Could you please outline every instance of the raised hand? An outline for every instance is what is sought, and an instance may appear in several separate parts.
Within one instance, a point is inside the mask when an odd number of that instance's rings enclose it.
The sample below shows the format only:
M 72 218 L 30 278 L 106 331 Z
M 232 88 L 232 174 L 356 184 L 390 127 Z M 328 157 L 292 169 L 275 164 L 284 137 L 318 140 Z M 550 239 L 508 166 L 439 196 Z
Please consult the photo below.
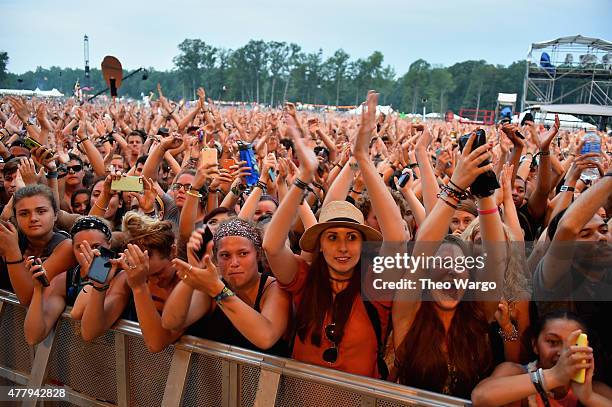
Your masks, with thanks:
M 546 134 L 543 138 L 537 137 L 535 139 L 540 151 L 545 151 L 543 152 L 549 151 L 550 145 L 552 141 L 557 134 L 559 130 L 560 126 L 560 122 L 558 114 L 555 114 L 555 120 L 554 124 Z
M 361 121 L 359 129 L 355 138 L 353 141 L 353 153 L 358 158 L 369 158 L 369 147 L 376 125 L 376 109 L 378 101 L 378 94 L 373 91 L 369 91 L 368 94 L 366 103 L 362 107 Z
M 142 212 L 146 214 L 153 212 L 155 209 L 155 199 L 157 195 L 153 186 L 153 182 L 151 178 L 142 177 L 143 187 L 143 194 L 132 192 L 129 193 L 130 198 L 135 198 L 138 202 L 139 207 Z
M 304 138 L 304 133 L 296 116 L 295 106 L 291 103 L 286 103 L 286 110 L 287 132 L 293 139 L 297 155 L 300 162 L 300 178 L 307 183 L 311 182 L 319 163 L 314 151 L 306 146 Z
M 127 282 L 129 287 L 133 289 L 146 285 L 149 272 L 149 257 L 147 249 L 143 252 L 137 245 L 132 244 L 128 244 L 126 249 L 124 251 L 124 257 L 120 259 L 119 264 L 127 274 Z
M 18 169 L 20 173 L 24 183 L 27 185 L 31 185 L 38 184 L 40 179 L 42 178 L 42 168 L 37 173 L 36 166 L 34 162 L 31 158 L 23 158 L 18 165 Z
M 472 133 L 469 138 L 458 161 L 457 166 L 452 176 L 451 180 L 456 186 L 465 190 L 468 187 L 472 184 L 479 175 L 493 168 L 492 162 L 482 167 L 478 166 L 487 159 L 491 160 L 491 155 L 490 150 L 492 146 L 488 143 L 481 146 L 471 152 L 470 151 L 476 138 L 476 133 Z
M 216 266 L 212 263 L 210 255 L 205 255 L 204 260 L 200 263 L 202 267 L 196 267 L 177 258 L 172 260 L 174 266 L 177 271 L 177 275 L 181 278 L 184 283 L 195 289 L 203 292 L 212 297 L 213 297 L 220 293 L 224 286 L 224 285 L 219 276 Z

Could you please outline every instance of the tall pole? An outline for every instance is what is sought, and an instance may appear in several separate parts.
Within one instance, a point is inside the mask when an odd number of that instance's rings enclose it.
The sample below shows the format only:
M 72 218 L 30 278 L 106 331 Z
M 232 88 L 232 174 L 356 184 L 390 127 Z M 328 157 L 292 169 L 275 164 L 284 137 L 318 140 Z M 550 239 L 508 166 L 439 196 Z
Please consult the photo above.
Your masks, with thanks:
M 90 86 L 90 77 L 89 56 L 89 42 L 88 37 L 86 34 L 84 37 L 84 50 L 85 82 L 85 86 L 88 87 Z

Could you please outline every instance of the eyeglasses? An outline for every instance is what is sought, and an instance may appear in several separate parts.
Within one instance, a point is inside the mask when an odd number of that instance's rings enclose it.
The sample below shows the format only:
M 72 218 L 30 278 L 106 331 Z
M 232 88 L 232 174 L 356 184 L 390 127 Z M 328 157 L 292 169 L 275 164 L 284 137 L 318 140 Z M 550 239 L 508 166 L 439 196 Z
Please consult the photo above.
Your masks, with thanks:
M 77 173 L 81 171 L 82 170 L 82 166 L 79 164 L 74 164 L 76 165 L 68 166 L 66 167 L 68 171 L 73 171 L 71 172 Z
M 338 357 L 337 338 L 336 323 L 332 322 L 325 327 L 325 333 L 329 341 L 332 342 L 332 347 L 326 349 L 323 353 L 323 360 L 328 363 L 332 364 L 336 362 Z
M 181 189 L 182 187 L 185 191 L 189 191 L 191 187 L 191 184 L 185 184 L 177 183 L 173 183 L 171 187 L 172 190 L 177 191 Z

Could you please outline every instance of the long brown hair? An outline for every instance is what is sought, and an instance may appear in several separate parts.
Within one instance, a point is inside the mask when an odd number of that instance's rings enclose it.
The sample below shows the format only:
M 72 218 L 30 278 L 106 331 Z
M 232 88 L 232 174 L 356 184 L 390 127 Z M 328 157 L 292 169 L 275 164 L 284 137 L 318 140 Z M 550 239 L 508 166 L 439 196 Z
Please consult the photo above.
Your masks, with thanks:
M 356 265 L 347 288 L 336 294 L 335 301 L 329 280 L 330 276 L 327 264 L 317 245 L 316 254 L 310 267 L 306 280 L 300 302 L 297 308 L 296 322 L 297 334 L 302 342 L 306 342 L 309 333 L 311 342 L 316 346 L 320 346 L 322 337 L 321 333 L 325 317 L 328 312 L 332 312 L 332 319 L 336 326 L 337 337 L 337 344 L 341 341 L 346 323 L 349 317 L 355 297 L 360 293 L 360 260 Z
M 437 392 L 442 392 L 449 379 L 449 365 L 455 371 L 448 390 L 452 396 L 470 398 L 471 392 L 481 379 L 488 376 L 493 366 L 493 359 L 489 336 L 489 326 L 482 303 L 474 301 L 460 301 L 456 308 L 447 334 L 437 311 L 435 302 L 430 298 L 422 302 L 410 330 L 399 347 L 396 356 L 398 360 L 398 376 L 400 383 Z M 449 235 L 443 239 L 443 244 L 453 244 L 459 246 L 465 255 L 469 255 L 472 249 L 457 236 Z M 429 297 L 429 292 L 423 292 L 423 298 Z M 446 344 L 446 352 L 442 351 Z
M 441 393 L 448 379 L 450 365 L 454 368 L 456 380 L 450 383 L 450 394 L 457 397 L 469 398 L 472 390 L 480 380 L 489 374 L 493 363 L 492 353 L 488 335 L 489 326 L 480 303 L 472 301 L 463 301 L 458 304 L 447 335 L 435 309 L 436 305 L 431 301 L 423 301 L 410 330 L 400 347 L 398 354 L 402 356 L 398 364 L 399 383 Z M 447 352 L 441 351 L 446 342 Z

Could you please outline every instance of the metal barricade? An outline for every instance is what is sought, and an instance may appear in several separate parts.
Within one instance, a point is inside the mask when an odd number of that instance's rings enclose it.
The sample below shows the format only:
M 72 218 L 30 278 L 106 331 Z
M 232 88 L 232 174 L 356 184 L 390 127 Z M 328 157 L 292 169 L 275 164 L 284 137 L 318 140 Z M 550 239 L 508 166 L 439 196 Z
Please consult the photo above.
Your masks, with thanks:
M 162 352 L 155 354 L 148 352 L 137 323 L 121 320 L 114 328 L 101 337 L 91 342 L 83 342 L 80 337 L 80 324 L 64 313 L 53 332 L 40 344 L 34 348 L 27 345 L 22 332 L 26 309 L 19 304 L 14 295 L 0 290 L 0 385 L 8 386 L 13 385 L 39 387 L 47 384 L 65 387 L 69 401 L 52 403 L 59 406 L 161 406 L 260 407 L 276 406 L 281 407 L 322 406 L 339 407 L 463 406 L 470 405 L 467 401 L 379 380 L 363 377 L 197 338 L 186 336 Z M 23 404 L 35 406 L 36 399 Z

